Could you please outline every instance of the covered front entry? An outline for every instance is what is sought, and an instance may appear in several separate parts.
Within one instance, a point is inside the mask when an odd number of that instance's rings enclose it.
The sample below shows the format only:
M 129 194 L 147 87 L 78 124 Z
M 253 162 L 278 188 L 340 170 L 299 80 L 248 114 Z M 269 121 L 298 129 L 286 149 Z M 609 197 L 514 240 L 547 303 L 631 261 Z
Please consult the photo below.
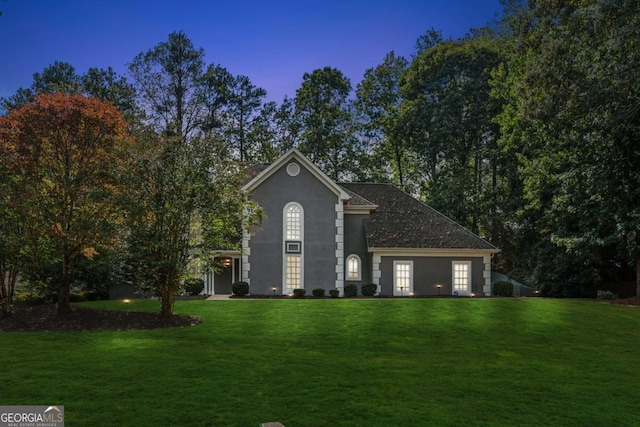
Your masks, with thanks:
M 204 287 L 203 294 L 208 295 L 225 295 L 232 294 L 232 284 L 240 280 L 241 274 L 241 260 L 239 256 L 222 256 L 221 259 L 223 265 L 223 269 L 218 272 L 209 271 L 205 273 L 203 278 L 204 282 Z

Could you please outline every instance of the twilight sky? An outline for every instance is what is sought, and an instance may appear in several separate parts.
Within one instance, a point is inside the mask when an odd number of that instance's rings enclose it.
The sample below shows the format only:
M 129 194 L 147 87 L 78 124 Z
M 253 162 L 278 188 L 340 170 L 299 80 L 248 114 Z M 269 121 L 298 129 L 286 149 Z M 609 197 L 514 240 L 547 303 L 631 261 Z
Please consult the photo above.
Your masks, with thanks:
M 429 28 L 440 30 L 445 38 L 460 38 L 471 28 L 484 25 L 502 10 L 499 0 L 248 0 L 241 1 L 191 0 L 0 0 L 0 97 L 10 96 L 20 87 L 29 87 L 32 82 L 32 76 L 57 60 L 70 63 L 80 75 L 90 67 L 106 68 L 110 66 L 118 73 L 126 76 L 127 66 L 136 55 L 167 39 L 169 32 L 183 30 L 197 48 L 204 48 L 206 63 L 220 64 L 235 75 L 247 75 L 254 84 L 267 90 L 267 99 L 280 102 L 285 95 L 292 97 L 301 84 L 303 74 L 325 66 L 337 68 L 349 78 L 354 88 L 361 80 L 366 69 L 380 64 L 385 55 L 392 50 L 409 58 L 413 51 L 415 40 Z

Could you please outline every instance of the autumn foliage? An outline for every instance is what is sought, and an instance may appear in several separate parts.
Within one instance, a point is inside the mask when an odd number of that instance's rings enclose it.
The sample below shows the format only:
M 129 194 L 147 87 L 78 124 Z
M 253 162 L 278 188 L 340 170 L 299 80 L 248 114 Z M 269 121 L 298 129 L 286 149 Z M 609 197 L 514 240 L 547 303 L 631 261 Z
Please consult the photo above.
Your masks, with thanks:
M 54 260 L 62 263 L 62 279 L 58 291 L 58 313 L 63 315 L 69 312 L 69 293 L 75 266 L 80 257 L 93 257 L 101 247 L 113 245 L 118 217 L 117 204 L 111 202 L 117 192 L 117 177 L 124 146 L 128 143 L 127 125 L 119 111 L 110 104 L 88 96 L 57 94 L 39 94 L 34 101 L 12 111 L 5 117 L 0 117 L 0 146 L 1 170 L 11 178 L 11 185 L 3 189 L 3 198 L 20 221 L 32 225 L 31 229 L 39 230 L 40 238 L 52 242 Z

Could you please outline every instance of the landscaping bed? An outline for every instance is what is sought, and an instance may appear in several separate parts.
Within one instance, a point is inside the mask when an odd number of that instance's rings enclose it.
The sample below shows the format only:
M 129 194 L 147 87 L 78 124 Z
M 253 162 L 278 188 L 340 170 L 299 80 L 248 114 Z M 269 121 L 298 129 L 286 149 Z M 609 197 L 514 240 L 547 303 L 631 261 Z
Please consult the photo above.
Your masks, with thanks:
M 16 309 L 12 315 L 6 318 L 0 319 L 0 331 L 26 331 L 30 332 L 43 331 L 100 331 L 131 330 L 193 326 L 201 323 L 201 317 L 175 314 L 170 320 L 160 318 L 157 313 L 119 310 L 106 310 L 83 307 L 72 307 L 72 312 L 68 318 L 58 318 L 56 305 L 43 305 L 28 308 Z

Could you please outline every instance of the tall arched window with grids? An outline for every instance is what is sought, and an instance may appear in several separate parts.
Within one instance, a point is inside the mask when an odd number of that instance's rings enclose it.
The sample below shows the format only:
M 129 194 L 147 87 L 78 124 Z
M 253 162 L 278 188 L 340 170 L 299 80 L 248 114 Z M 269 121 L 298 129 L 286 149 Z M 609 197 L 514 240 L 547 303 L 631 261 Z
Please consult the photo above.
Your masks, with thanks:
M 304 288 L 303 277 L 303 252 L 304 220 L 304 212 L 302 206 L 295 202 L 291 202 L 284 207 L 283 214 L 283 241 L 284 245 L 283 270 L 283 294 L 288 294 L 292 293 L 294 289 L 300 289 Z

